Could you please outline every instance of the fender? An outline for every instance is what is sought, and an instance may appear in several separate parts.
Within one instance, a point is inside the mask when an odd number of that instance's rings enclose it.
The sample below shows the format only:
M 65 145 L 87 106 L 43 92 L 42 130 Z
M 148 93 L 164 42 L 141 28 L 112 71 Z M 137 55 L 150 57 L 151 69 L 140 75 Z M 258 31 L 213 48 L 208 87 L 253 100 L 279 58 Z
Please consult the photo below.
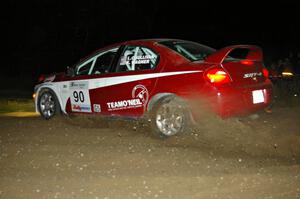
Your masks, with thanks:
M 155 104 L 162 99 L 166 97 L 176 97 L 183 101 L 186 105 L 188 105 L 187 108 L 187 113 L 189 118 L 191 122 L 191 124 L 196 124 L 196 121 L 187 102 L 183 99 L 177 96 L 176 94 L 172 93 L 159 93 L 155 95 L 150 99 L 150 100 L 147 106 L 147 114 L 150 113 Z
M 65 114 L 67 114 L 65 110 L 65 104 L 62 103 L 62 100 L 60 95 L 59 94 L 59 90 L 58 85 L 54 83 L 55 84 L 51 83 L 47 82 L 47 83 L 40 84 L 36 86 L 34 90 L 35 90 L 36 95 L 35 102 L 35 110 L 38 114 L 39 113 L 38 106 L 38 101 L 39 93 L 44 89 L 48 89 L 52 91 L 56 96 L 59 102 L 61 109 L 61 111 Z
M 157 94 L 156 94 L 153 96 L 152 97 L 148 103 L 147 107 L 147 111 L 150 112 L 155 104 L 161 99 L 168 96 L 177 96 L 173 93 L 159 93 Z
M 216 64 L 222 64 L 224 60 L 228 55 L 231 52 L 236 49 L 249 49 L 249 52 L 246 59 L 248 60 L 262 62 L 263 57 L 263 53 L 261 48 L 257 46 L 253 45 L 232 45 L 234 46 L 229 46 L 221 49 L 210 55 L 205 59 L 206 62 Z

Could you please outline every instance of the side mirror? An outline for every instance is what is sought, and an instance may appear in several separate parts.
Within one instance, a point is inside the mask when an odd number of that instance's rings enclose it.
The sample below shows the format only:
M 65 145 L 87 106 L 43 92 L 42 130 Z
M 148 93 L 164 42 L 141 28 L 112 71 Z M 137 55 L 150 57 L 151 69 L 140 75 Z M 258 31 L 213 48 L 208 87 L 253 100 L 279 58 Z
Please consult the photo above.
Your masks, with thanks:
M 74 68 L 67 66 L 67 71 L 66 75 L 69 77 L 71 77 L 75 76 L 75 72 Z

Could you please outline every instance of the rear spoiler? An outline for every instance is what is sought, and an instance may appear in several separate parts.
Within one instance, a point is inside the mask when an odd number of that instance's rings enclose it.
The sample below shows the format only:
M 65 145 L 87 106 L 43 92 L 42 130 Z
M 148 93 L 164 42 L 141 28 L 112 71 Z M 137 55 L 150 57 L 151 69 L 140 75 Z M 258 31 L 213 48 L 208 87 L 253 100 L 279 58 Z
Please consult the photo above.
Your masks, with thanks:
M 230 52 L 236 49 L 249 49 L 249 52 L 246 59 L 249 60 L 253 61 L 257 61 L 261 62 L 263 58 L 263 55 L 262 50 L 260 47 L 253 45 L 232 45 L 234 46 L 229 46 L 221 49 L 210 55 L 204 60 L 207 62 L 212 63 L 221 64 Z

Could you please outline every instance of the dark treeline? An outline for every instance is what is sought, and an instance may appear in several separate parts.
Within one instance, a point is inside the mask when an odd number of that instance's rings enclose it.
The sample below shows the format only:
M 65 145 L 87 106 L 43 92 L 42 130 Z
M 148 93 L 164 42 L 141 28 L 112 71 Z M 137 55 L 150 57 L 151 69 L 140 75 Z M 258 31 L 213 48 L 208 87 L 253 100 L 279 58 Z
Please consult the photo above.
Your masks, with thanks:
M 151 1 L 129 0 L 82 1 L 78 2 L 45 0 L 27 2 L 29 1 L 10 1 L 8 8 L 9 10 L 5 23 L 7 34 L 7 47 L 8 57 L 5 69 L 4 76 L 30 76 L 34 79 L 40 74 L 60 71 L 64 70 L 66 66 L 71 65 L 91 52 L 107 44 L 133 39 L 165 37 L 191 40 L 208 45 L 215 48 L 219 48 L 234 44 L 254 44 L 259 45 L 263 48 L 265 55 L 265 62 L 284 56 L 290 51 L 297 51 L 299 46 L 299 24 L 297 20 L 297 7 L 294 1 L 278 3 L 266 6 L 259 3 L 237 7 L 229 4 L 217 5 L 217 2 L 211 3 L 202 2 L 195 4 L 195 1 L 178 2 L 153 0 Z

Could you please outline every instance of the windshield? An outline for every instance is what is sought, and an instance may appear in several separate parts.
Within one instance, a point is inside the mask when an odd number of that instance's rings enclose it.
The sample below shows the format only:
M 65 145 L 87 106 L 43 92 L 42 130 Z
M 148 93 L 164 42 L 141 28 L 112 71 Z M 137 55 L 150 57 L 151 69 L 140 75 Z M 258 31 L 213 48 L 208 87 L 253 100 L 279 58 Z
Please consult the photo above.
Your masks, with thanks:
M 209 55 L 216 51 L 215 50 L 211 48 L 197 43 L 185 41 L 164 41 L 159 43 L 175 51 L 191 61 L 196 61 L 203 60 Z

